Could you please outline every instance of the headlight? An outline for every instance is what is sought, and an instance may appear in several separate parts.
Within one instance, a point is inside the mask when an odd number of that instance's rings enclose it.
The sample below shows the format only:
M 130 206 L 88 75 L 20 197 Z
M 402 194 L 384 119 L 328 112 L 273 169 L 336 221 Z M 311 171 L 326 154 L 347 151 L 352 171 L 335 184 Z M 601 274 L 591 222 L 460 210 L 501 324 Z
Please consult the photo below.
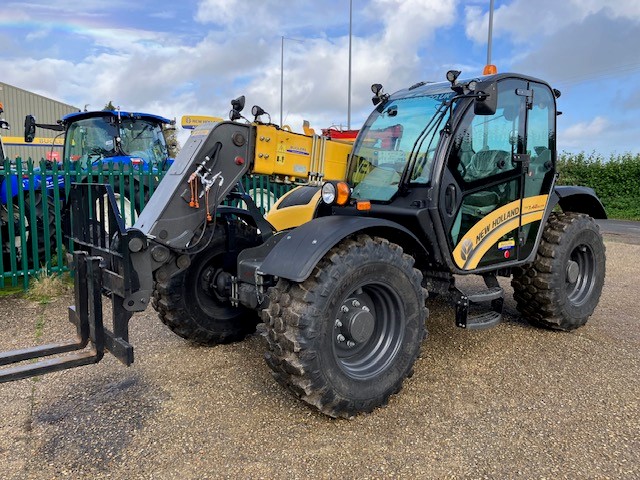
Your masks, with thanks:
M 350 198 L 351 193 L 351 189 L 346 182 L 326 182 L 322 187 L 322 198 L 324 202 L 330 205 L 336 204 L 342 206 L 347 204 Z
M 322 198 L 325 203 L 330 205 L 333 204 L 336 198 L 336 189 L 333 183 L 328 182 L 323 184 L 322 189 Z

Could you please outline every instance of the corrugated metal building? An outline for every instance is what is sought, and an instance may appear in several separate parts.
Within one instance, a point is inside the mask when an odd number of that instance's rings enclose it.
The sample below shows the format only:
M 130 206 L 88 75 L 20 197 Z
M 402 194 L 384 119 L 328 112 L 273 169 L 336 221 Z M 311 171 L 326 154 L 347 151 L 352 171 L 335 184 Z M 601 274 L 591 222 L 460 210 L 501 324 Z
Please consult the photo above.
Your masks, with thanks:
M 24 119 L 26 115 L 31 114 L 35 116 L 38 123 L 49 124 L 54 124 L 66 114 L 79 111 L 79 108 L 56 101 L 38 94 L 21 89 L 17 87 L 0 82 L 0 102 L 4 107 L 4 113 L 0 114 L 0 118 L 6 119 L 11 126 L 11 130 L 0 130 L 7 157 L 13 160 L 17 157 L 24 159 L 31 158 L 39 160 L 43 158 L 51 158 L 53 150 L 53 157 L 62 158 L 63 135 L 57 138 L 54 146 L 54 139 L 59 132 L 37 128 L 35 141 L 31 144 L 24 143 Z

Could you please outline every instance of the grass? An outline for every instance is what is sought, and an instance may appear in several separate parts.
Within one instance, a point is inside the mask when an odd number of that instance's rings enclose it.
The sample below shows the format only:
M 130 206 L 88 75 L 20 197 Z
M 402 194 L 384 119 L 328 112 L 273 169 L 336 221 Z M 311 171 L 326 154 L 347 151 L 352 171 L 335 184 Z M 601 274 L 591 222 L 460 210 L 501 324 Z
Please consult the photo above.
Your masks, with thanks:
M 25 295 L 26 298 L 30 300 L 35 301 L 41 304 L 46 304 L 55 298 L 65 293 L 69 290 L 69 283 L 65 276 L 49 273 L 45 270 L 42 270 L 37 276 L 33 278 Z
M 21 286 L 16 286 L 6 285 L 4 288 L 0 289 L 0 297 L 7 297 L 17 295 L 23 293 L 23 287 Z

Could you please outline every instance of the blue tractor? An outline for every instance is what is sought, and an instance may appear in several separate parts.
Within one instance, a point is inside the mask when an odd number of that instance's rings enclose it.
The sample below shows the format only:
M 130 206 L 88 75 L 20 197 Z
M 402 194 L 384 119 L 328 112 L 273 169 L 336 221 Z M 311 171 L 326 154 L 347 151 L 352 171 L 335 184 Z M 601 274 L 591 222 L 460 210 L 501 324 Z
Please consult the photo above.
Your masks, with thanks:
M 1 231 L 3 258 L 3 270 L 15 269 L 14 260 L 18 266 L 23 265 L 23 250 L 36 254 L 41 263 L 45 256 L 46 243 L 50 242 L 51 252 L 55 251 L 56 213 L 55 202 L 65 202 L 65 182 L 69 183 L 68 172 L 72 172 L 74 181 L 82 182 L 91 181 L 93 175 L 105 172 L 116 172 L 122 177 L 112 185 L 127 224 L 132 225 L 149 197 L 153 187 L 151 183 L 159 181 L 159 177 L 172 163 L 162 128 L 176 123 L 161 116 L 145 113 L 106 110 L 70 113 L 54 124 L 39 124 L 33 115 L 26 115 L 24 137 L 27 143 L 34 142 L 36 127 L 57 131 L 64 135 L 64 146 L 62 160 L 58 165 L 50 164 L 45 173 L 39 168 L 34 169 L 33 175 L 22 175 L 20 187 L 16 168 L 10 167 L 11 173 L 3 171 L 0 180 L 0 201 L 2 205 Z M 37 252 L 31 248 L 23 249 L 21 245 L 32 245 L 33 229 L 37 229 Z M 37 268 L 35 260 L 32 267 Z

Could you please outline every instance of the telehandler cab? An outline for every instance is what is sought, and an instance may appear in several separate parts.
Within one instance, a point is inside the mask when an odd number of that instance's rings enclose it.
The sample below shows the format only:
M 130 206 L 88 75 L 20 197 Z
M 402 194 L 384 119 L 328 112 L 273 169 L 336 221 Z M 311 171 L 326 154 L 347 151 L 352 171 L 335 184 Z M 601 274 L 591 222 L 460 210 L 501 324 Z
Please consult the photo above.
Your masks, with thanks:
M 534 324 L 566 331 L 583 325 L 597 306 L 605 275 L 605 250 L 594 218 L 605 218 L 605 210 L 591 189 L 556 186 L 556 99 L 560 93 L 541 80 L 518 74 L 497 74 L 459 82 L 457 71 L 449 71 L 446 83 L 419 83 L 390 95 L 374 84 L 374 109 L 352 147 L 319 137 L 304 137 L 258 121 L 263 110 L 254 106 L 255 121 L 241 123 L 244 98 L 232 101 L 231 121 L 197 127 L 133 227 L 125 229 L 108 185 L 76 185 L 69 204 L 68 233 L 74 245 L 75 303 L 69 310 L 80 340 L 0 354 L 0 366 L 86 347 L 82 352 L 2 370 L 1 382 L 100 361 L 106 349 L 128 365 L 134 360 L 128 336 L 129 318 L 152 303 L 162 321 L 178 335 L 197 343 L 214 344 L 242 340 L 262 320 L 268 345 L 265 357 L 277 381 L 305 401 L 332 417 L 350 417 L 385 404 L 410 374 L 426 334 L 427 291 L 448 295 L 455 305 L 457 326 L 468 329 L 483 329 L 500 323 L 504 292 L 497 277 L 511 277 L 518 310 Z M 265 220 L 238 181 L 248 173 L 270 174 L 288 182 L 304 178 L 309 182 L 281 199 L 269 215 L 280 228 Z M 479 292 L 463 292 L 455 286 L 454 275 L 481 275 L 487 287 Z M 102 296 L 112 300 L 112 325 L 105 329 L 102 314 Z M 95 198 L 110 197 L 109 212 Z M 228 206 L 244 199 L 247 210 Z

